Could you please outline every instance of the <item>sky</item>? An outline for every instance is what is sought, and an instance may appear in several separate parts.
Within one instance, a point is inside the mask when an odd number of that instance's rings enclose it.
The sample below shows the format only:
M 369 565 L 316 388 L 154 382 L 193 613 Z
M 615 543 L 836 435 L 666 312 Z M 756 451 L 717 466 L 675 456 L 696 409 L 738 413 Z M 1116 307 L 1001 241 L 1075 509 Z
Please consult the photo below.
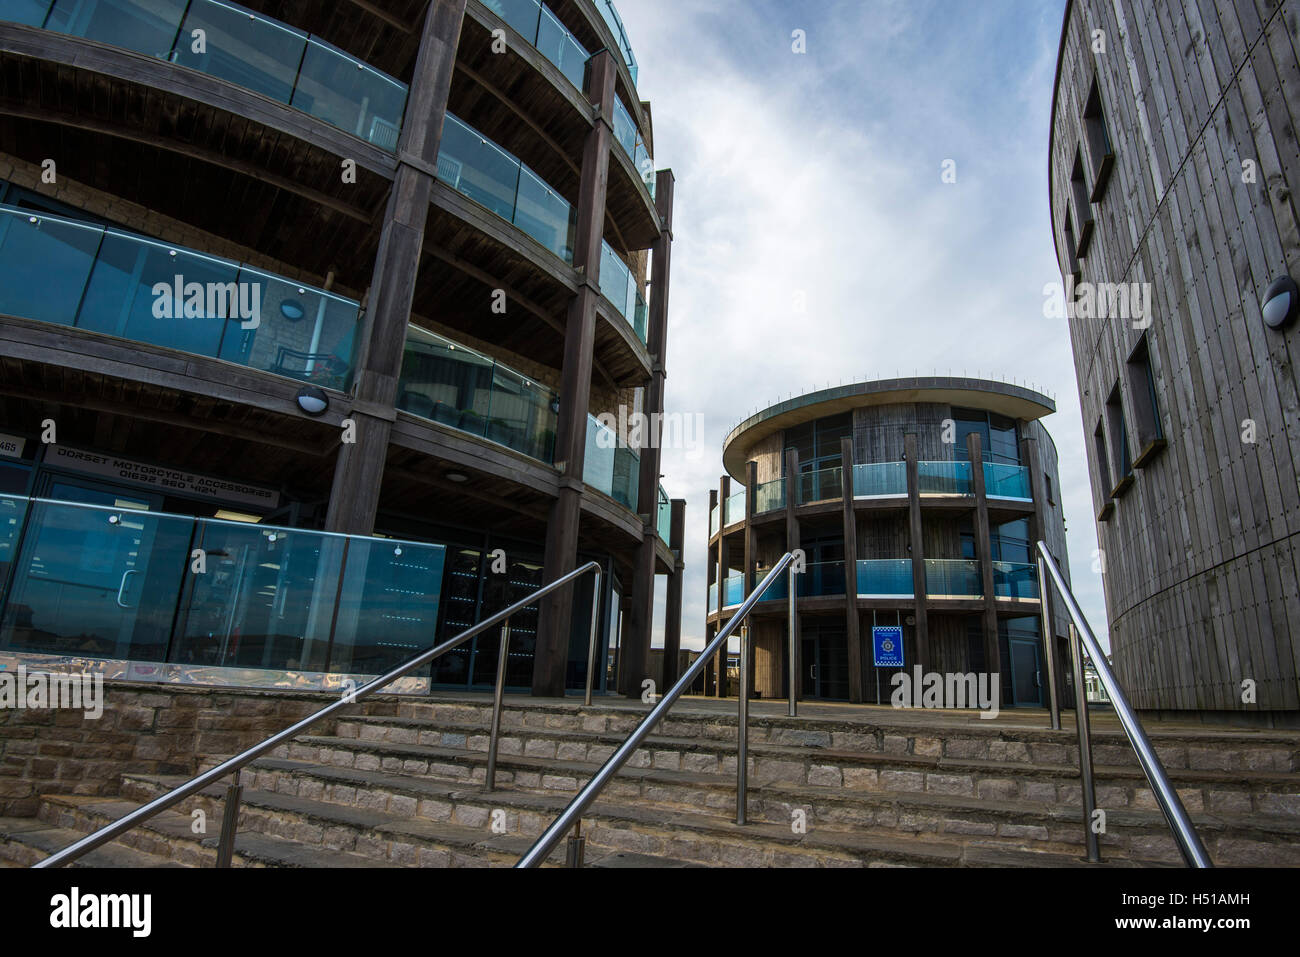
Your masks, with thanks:
M 705 416 L 702 449 L 665 449 L 662 470 L 668 495 L 687 499 L 683 648 L 702 648 L 705 625 L 708 495 L 719 483 L 723 437 L 743 418 L 786 397 L 847 382 L 916 374 L 973 375 L 1030 385 L 1055 397 L 1059 411 L 1043 420 L 1057 445 L 1073 587 L 1087 618 L 1104 642 L 1106 619 L 1100 577 L 1092 571 L 1097 543 L 1076 380 L 1065 319 L 1045 318 L 1046 287 L 1061 282 L 1052 241 L 1047 178 L 1050 108 L 1064 0 L 619 0 L 619 8 L 639 64 L 638 92 L 653 108 L 655 165 L 675 173 L 674 240 L 668 338 L 666 412 Z M 663 583 L 659 583 L 654 645 L 662 645 Z M 794 31 L 803 31 L 807 52 L 795 53 Z M 956 182 L 942 181 L 947 160 L 955 164 Z

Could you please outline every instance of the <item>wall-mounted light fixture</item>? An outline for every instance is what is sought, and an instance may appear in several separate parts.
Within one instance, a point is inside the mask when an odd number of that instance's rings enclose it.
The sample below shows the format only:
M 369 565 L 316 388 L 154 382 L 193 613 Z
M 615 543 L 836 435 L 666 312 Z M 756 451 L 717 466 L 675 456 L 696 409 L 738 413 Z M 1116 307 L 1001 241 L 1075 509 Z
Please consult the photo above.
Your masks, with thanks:
M 1266 325 L 1274 329 L 1281 329 L 1292 322 L 1300 309 L 1300 286 L 1287 274 L 1275 279 L 1266 291 L 1260 308 Z
M 296 401 L 301 410 L 308 415 L 314 417 L 322 415 L 329 408 L 329 401 L 327 395 L 320 388 L 310 385 L 305 385 L 297 392 Z

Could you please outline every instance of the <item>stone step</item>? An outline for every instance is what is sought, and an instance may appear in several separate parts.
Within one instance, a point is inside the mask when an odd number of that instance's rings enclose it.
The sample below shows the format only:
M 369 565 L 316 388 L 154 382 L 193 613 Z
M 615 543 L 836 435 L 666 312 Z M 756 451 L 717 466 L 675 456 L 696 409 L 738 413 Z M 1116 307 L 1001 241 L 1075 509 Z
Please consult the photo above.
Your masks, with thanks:
M 1029 842 L 1012 833 L 1001 839 L 952 834 L 885 833 L 883 829 L 837 829 L 813 825 L 805 835 L 796 835 L 788 824 L 753 823 L 740 828 L 728 817 L 703 815 L 683 808 L 666 815 L 662 809 L 599 801 L 584 815 L 583 832 L 595 849 L 625 851 L 706 865 L 777 866 L 867 865 L 960 866 L 968 859 L 1012 865 L 1023 854 L 1032 858 L 1029 864 L 1040 864 L 1045 853 L 1072 863 L 1083 855 L 1078 827 L 1072 828 L 1072 843 Z M 316 769 L 272 759 L 282 780 L 320 782 L 323 789 L 306 791 L 314 797 L 261 789 L 270 767 L 255 771 L 256 789 L 245 792 L 245 807 L 256 819 L 247 826 L 295 828 L 294 817 L 303 815 L 325 829 L 339 825 L 404 834 L 408 840 L 422 838 L 428 824 L 455 825 L 473 830 L 481 836 L 490 829 L 495 811 L 506 837 L 525 834 L 524 846 L 544 830 L 568 801 L 564 796 L 505 791 L 488 794 L 415 778 L 324 768 Z M 142 802 L 160 793 L 172 781 L 147 775 L 130 775 L 131 792 Z M 216 813 L 219 789 L 212 789 L 210 813 Z M 1112 853 L 1112 864 L 1125 862 L 1118 848 Z M 1168 860 L 1175 856 L 1170 842 Z
M 29 867 L 83 838 L 87 832 L 54 825 L 34 817 L 20 818 L 0 818 L 0 859 L 12 866 Z M 93 868 L 156 867 L 167 868 L 184 866 L 165 857 L 148 853 L 115 843 L 110 843 L 94 850 L 67 866 L 79 868 Z
M 1078 806 L 1081 800 L 1077 766 L 1032 764 L 1009 768 L 996 760 L 884 754 L 765 745 L 751 748 L 750 784 L 757 789 L 768 785 L 841 786 L 849 789 L 930 792 Z M 468 750 L 469 743 L 486 748 L 486 743 L 466 735 L 466 748 L 394 743 L 359 738 L 305 737 L 276 751 L 276 755 L 331 766 L 394 771 L 482 783 L 486 766 L 486 750 Z M 1294 817 L 1300 809 L 1300 774 L 1182 770 L 1168 772 L 1189 812 L 1244 813 Z M 525 742 L 503 737 L 497 764 L 507 783 L 546 790 L 577 787 L 572 764 L 589 764 L 585 778 L 614 751 L 609 745 L 533 748 L 533 755 L 519 754 Z M 623 770 L 682 771 L 735 780 L 735 748 L 715 748 L 696 741 L 685 751 L 673 749 L 674 739 L 661 739 L 656 747 L 636 750 Z M 1107 809 L 1158 807 L 1139 768 L 1095 766 L 1097 805 Z

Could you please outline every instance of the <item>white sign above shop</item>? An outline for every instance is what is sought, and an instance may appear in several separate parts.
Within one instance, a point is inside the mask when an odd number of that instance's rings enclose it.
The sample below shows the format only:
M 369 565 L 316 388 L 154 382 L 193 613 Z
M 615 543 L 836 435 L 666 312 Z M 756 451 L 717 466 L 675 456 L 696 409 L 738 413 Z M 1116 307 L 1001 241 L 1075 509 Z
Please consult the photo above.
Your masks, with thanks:
M 4 433 L 0 433 L 0 456 L 17 458 L 21 458 L 25 449 L 27 439 L 23 437 Z
M 63 468 L 154 489 L 164 493 L 208 499 L 218 502 L 273 509 L 279 504 L 279 493 L 272 489 L 135 461 L 108 454 L 85 451 L 52 444 L 47 448 L 44 461 L 46 466 Z

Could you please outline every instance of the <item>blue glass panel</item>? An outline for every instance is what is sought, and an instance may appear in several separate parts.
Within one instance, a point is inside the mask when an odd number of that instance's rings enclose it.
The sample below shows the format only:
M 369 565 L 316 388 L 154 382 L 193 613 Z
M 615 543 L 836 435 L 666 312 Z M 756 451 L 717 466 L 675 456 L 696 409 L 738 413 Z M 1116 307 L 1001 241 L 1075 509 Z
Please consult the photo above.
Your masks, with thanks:
M 853 480 L 855 498 L 861 498 L 895 496 L 907 496 L 906 464 L 902 462 L 854 465 Z
M 210 0 L 195 0 L 185 17 L 174 55 L 174 62 L 223 79 L 287 104 L 291 101 L 297 75 L 307 43 L 307 35 L 303 32 L 235 6 Z M 200 51 L 196 52 L 195 30 L 203 30 L 206 34 Z
M 671 502 L 661 485 L 658 492 L 658 503 L 656 527 L 659 537 L 666 543 L 670 542 L 671 526 Z
M 759 514 L 785 508 L 786 504 L 785 495 L 785 479 L 779 479 L 757 486 L 756 493 L 755 513 Z
M 493 370 L 490 410 L 486 438 L 545 462 L 552 462 L 558 417 L 553 393 L 523 376 L 497 363 Z
M 860 597 L 886 596 L 891 597 L 913 597 L 912 563 L 909 559 L 885 560 L 859 560 L 857 564 L 857 590 Z
M 985 475 L 986 496 L 1030 500 L 1029 476 L 1027 467 L 986 462 L 983 466 Z
M 535 0 L 483 0 L 484 4 L 530 43 L 535 43 L 541 9 L 541 5 Z
M 927 595 L 934 597 L 949 597 L 970 598 L 983 596 L 983 586 L 978 562 L 962 560 L 926 560 L 925 564 Z
M 55 0 L 45 24 L 46 28 L 165 59 L 171 52 L 186 5 L 185 0 Z
M 413 414 L 481 436 L 485 433 L 492 406 L 493 361 L 463 347 L 416 327 L 410 327 L 400 381 L 398 407 Z
M 94 258 L 104 234 L 103 228 L 28 212 L 6 209 L 0 211 L 0 314 L 68 325 L 74 324 L 79 303 L 93 267 Z
M 726 579 L 724 583 L 724 608 L 730 608 L 739 605 L 744 601 L 744 576 L 733 576 Z
M 1004 598 L 1039 599 L 1037 568 L 1034 564 L 1007 562 L 993 562 L 995 596 Z
M 52 4 L 52 0 L 0 0 L 0 20 L 14 22 L 26 25 L 39 27 L 43 25 L 46 17 Z
M 514 217 L 514 223 L 560 258 L 571 263 L 573 259 L 573 245 L 576 226 L 576 212 L 566 200 L 554 192 L 549 186 L 527 167 L 522 167 L 518 188 L 517 206 Z
M 390 151 L 396 150 L 407 95 L 406 86 L 333 48 L 315 39 L 310 39 L 307 46 L 291 102 L 295 107 Z
M 513 221 L 521 168 L 519 161 L 449 113 L 445 120 L 438 162 L 439 178 L 467 196 L 508 221 Z
M 718 611 L 718 586 L 716 582 L 708 585 L 708 611 L 713 612 Z
M 973 494 L 970 463 L 959 461 L 918 462 L 918 484 L 920 494 L 935 494 L 968 495 Z
M 543 6 L 537 33 L 536 48 L 555 64 L 578 90 L 584 90 L 585 68 L 589 54 L 549 9 Z

